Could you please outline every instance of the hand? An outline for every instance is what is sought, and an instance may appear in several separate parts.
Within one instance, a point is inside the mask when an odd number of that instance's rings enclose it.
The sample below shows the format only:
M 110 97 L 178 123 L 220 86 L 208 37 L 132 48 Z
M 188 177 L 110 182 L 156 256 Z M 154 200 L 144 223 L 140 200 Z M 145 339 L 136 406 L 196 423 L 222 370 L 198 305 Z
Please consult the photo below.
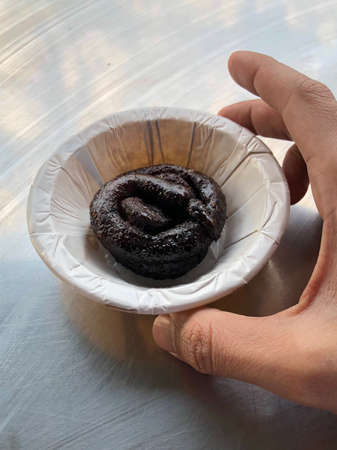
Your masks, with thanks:
M 236 52 L 229 58 L 229 71 L 238 84 L 261 98 L 256 100 L 242 102 L 223 108 L 219 113 L 237 122 L 258 134 L 270 137 L 290 139 L 297 143 L 287 153 L 283 166 L 289 185 L 292 203 L 298 201 L 306 192 L 309 178 L 316 204 L 323 221 L 322 239 L 318 260 L 310 280 L 297 305 L 274 315 L 265 317 L 248 317 L 209 308 L 160 316 L 154 322 L 153 335 L 157 344 L 202 373 L 220 375 L 256 384 L 296 402 L 337 412 L 337 102 L 328 88 L 267 56 L 251 52 Z

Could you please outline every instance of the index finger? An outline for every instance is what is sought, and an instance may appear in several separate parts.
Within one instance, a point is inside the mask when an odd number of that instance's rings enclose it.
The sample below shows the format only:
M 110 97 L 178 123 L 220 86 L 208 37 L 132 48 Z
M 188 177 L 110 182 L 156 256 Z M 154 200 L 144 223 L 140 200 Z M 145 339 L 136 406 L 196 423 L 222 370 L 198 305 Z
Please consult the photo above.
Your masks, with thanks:
M 284 122 L 292 137 L 300 148 L 304 158 L 307 162 L 312 158 L 316 158 L 318 149 L 324 147 L 327 152 L 335 151 L 337 134 L 337 104 L 333 95 L 327 87 L 266 55 L 245 51 L 239 51 L 232 54 L 228 63 L 229 70 L 234 80 L 243 87 L 262 98 L 268 104 L 281 114 Z

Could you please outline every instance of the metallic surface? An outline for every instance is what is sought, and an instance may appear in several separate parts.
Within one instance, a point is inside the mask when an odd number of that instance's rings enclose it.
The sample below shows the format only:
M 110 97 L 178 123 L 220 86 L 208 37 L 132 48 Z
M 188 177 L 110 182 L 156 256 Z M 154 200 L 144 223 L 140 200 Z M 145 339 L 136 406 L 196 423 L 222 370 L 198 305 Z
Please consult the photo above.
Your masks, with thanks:
M 232 82 L 226 70 L 226 60 L 233 50 L 241 48 L 265 52 L 326 83 L 336 93 L 337 1 L 289 0 L 180 0 L 91 0 L 1 0 L 0 5 L 0 362 L 0 449 L 7 449 L 255 449 L 336 449 L 337 417 L 328 413 L 299 406 L 254 386 L 232 380 L 203 376 L 158 350 L 151 340 L 151 318 L 114 312 L 78 296 L 55 278 L 39 258 L 30 244 L 25 221 L 25 205 L 29 186 L 39 167 L 62 142 L 85 126 L 111 112 L 142 106 L 164 105 L 185 107 L 214 112 L 224 105 L 251 97 Z M 223 308 L 244 314 L 264 315 L 279 311 L 296 302 L 312 271 L 319 247 L 321 224 L 310 193 L 298 206 L 293 207 L 289 224 L 281 245 L 270 262 L 251 283 L 218 303 Z M 267 140 L 280 161 L 289 143 Z

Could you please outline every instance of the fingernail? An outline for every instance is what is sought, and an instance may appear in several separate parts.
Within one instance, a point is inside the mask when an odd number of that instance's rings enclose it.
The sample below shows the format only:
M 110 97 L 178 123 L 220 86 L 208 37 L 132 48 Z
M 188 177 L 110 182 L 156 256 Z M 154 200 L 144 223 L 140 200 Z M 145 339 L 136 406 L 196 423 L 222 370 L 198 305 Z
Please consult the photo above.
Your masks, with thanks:
M 172 341 L 171 326 L 171 320 L 170 316 L 166 315 L 159 315 L 155 320 L 153 326 L 153 335 L 154 339 L 158 346 L 165 350 L 169 352 L 174 352 L 174 349 Z

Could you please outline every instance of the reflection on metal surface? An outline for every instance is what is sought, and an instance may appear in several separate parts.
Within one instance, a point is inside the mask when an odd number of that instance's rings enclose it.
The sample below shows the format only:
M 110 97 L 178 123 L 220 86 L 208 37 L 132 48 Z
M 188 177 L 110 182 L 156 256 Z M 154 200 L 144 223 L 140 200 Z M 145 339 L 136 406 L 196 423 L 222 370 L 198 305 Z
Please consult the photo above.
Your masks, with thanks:
M 157 349 L 151 339 L 151 318 L 114 312 L 81 298 L 59 283 L 39 259 L 29 241 L 25 223 L 25 201 L 28 187 L 40 166 L 61 143 L 84 127 L 110 113 L 139 106 L 172 105 L 214 112 L 226 104 L 252 97 L 232 82 L 226 69 L 229 53 L 238 48 L 265 52 L 326 83 L 337 93 L 337 67 L 335 63 L 337 35 L 337 4 L 335 0 L 314 1 L 244 0 L 224 2 L 217 0 L 96 0 L 58 0 L 1 0 L 0 5 L 1 26 L 0 33 L 0 289 L 0 448 L 33 450 L 37 448 L 106 449 L 156 449 L 160 448 L 213 449 L 334 449 L 337 436 L 336 418 L 330 414 L 296 405 L 254 386 L 230 380 L 203 376 Z M 293 210 L 287 231 L 274 257 L 251 283 L 216 304 L 221 308 L 249 315 L 273 314 L 295 303 L 311 273 L 319 247 L 321 225 L 310 192 Z M 270 140 L 269 145 L 281 162 L 288 144 Z

